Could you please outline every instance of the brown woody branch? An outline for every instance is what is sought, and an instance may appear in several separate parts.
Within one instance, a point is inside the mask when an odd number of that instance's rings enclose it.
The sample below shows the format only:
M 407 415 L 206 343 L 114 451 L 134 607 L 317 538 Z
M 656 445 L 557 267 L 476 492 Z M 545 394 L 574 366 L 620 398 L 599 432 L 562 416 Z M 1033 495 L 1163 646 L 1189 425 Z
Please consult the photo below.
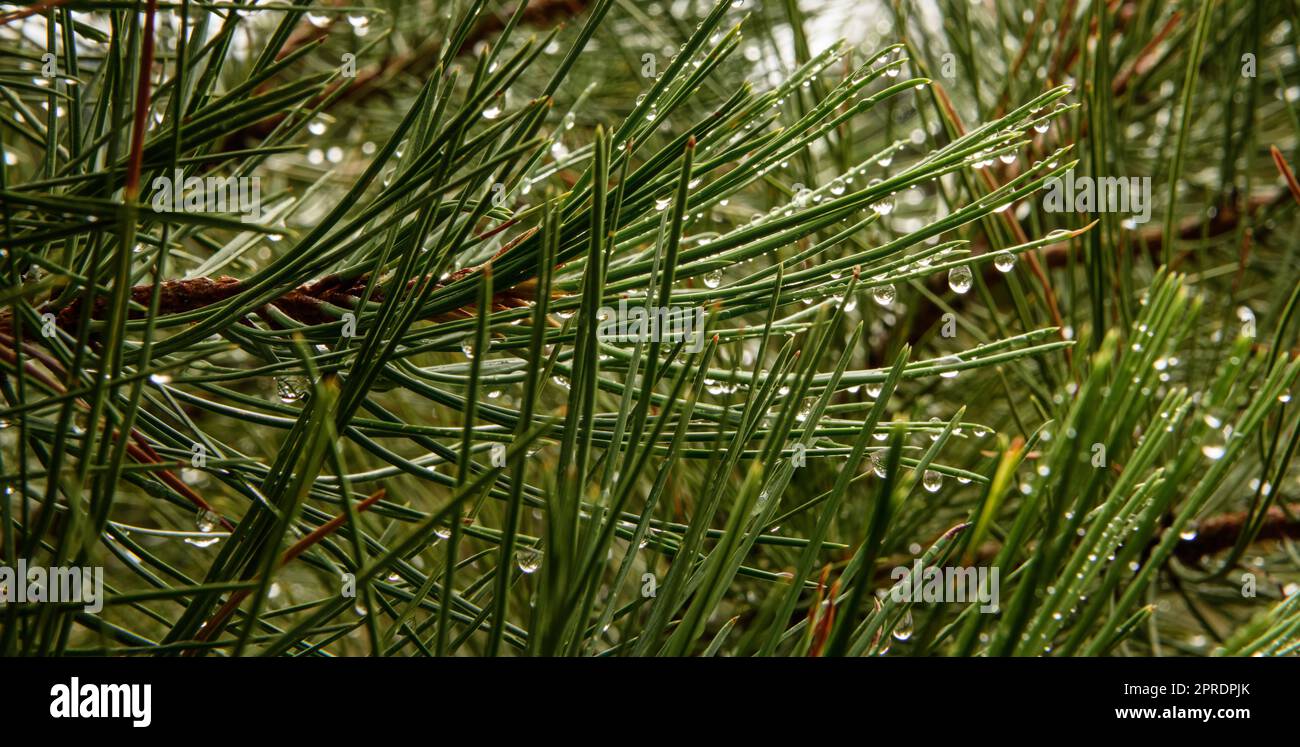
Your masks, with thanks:
M 367 274 L 350 277 L 333 275 L 298 286 L 268 304 L 293 319 L 309 326 L 338 321 L 337 313 L 330 313 L 326 305 L 348 309 L 358 308 L 365 294 L 371 276 Z M 232 277 L 223 276 L 215 278 L 201 277 L 163 281 L 159 290 L 159 315 L 178 314 L 205 308 L 234 297 L 246 288 L 245 282 Z M 527 281 L 494 294 L 493 310 L 506 310 L 527 305 L 535 299 L 535 283 Z M 69 331 L 75 330 L 82 311 L 83 298 L 75 299 L 55 315 L 57 326 Z M 431 317 L 427 321 L 448 321 L 467 318 L 475 314 L 474 306 L 466 306 Z M 131 294 L 134 303 L 148 307 L 155 286 L 147 284 L 132 287 Z M 476 272 L 479 267 L 469 267 L 452 273 L 445 281 L 432 281 L 435 288 L 443 287 Z M 104 319 L 110 299 L 97 294 L 91 314 L 91 319 Z M 426 276 L 409 280 L 401 290 L 404 294 L 417 292 L 430 279 Z M 366 300 L 377 303 L 386 300 L 387 288 L 377 283 Z M 0 311 L 0 332 L 11 330 L 13 320 L 7 311 Z M 143 318 L 144 312 L 133 308 L 129 318 Z
M 1189 564 L 1199 563 L 1201 557 L 1211 555 L 1233 547 L 1246 527 L 1249 516 L 1245 511 L 1222 514 L 1200 521 L 1195 538 L 1182 541 L 1175 547 L 1175 555 L 1182 561 Z M 1276 505 L 1270 508 L 1254 541 L 1275 541 L 1285 539 L 1300 539 L 1300 520 L 1294 518 L 1300 511 L 1300 504 L 1289 504 L 1289 512 Z
M 331 534 L 344 524 L 348 518 L 347 513 L 341 513 L 323 524 L 284 552 L 277 567 L 282 568 L 290 563 L 304 552 Z M 224 629 L 226 623 L 246 597 L 251 593 L 251 589 L 240 589 L 232 594 L 218 611 L 199 631 L 195 637 L 197 641 L 210 641 Z M 352 508 L 357 514 L 364 512 L 386 495 L 386 489 L 380 488 Z M 186 656 L 193 656 L 197 651 L 192 649 L 186 652 Z

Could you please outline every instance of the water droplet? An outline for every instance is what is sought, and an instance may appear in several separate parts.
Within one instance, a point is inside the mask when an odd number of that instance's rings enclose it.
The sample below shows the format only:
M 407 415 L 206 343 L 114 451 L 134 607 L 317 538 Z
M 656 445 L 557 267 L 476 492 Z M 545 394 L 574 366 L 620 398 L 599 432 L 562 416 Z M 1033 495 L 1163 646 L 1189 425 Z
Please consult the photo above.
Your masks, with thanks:
M 925 490 L 932 493 L 937 492 L 942 486 L 942 474 L 933 470 L 926 470 L 923 475 L 922 480 L 922 484 Z
M 910 610 L 908 610 L 894 628 L 892 634 L 894 639 L 900 641 L 906 641 L 913 635 L 914 627 L 912 616 Z
M 1217 444 L 1204 444 L 1201 450 L 1204 456 L 1210 459 L 1216 461 L 1223 457 L 1225 453 L 1225 449 L 1223 445 Z
M 882 306 L 889 306 L 895 300 L 896 292 L 895 286 L 889 283 L 884 285 L 876 286 L 872 288 L 872 296 L 876 303 Z
M 482 116 L 486 119 L 492 120 L 496 119 L 501 115 L 502 111 L 501 107 L 495 103 L 493 103 L 482 111 Z
M 969 291 L 972 286 L 973 278 L 970 267 L 963 265 L 951 268 L 948 273 L 948 283 L 951 290 L 956 293 L 960 294 L 964 294 Z
M 829 191 L 834 195 L 838 196 L 844 194 L 846 190 L 846 185 L 843 178 L 836 178 L 829 184 Z
M 520 571 L 526 574 L 530 574 L 536 571 L 540 567 L 542 560 L 542 551 L 535 547 L 531 546 L 521 546 L 516 551 L 515 556 L 516 564 Z
M 808 417 L 815 402 L 814 398 L 810 397 L 805 399 L 796 415 L 796 419 L 800 422 L 804 422 Z
M 874 472 L 877 476 L 882 478 L 886 476 L 886 473 L 884 459 L 884 453 L 880 451 L 876 451 L 871 453 L 871 465 Z
M 282 402 L 288 404 L 303 398 L 305 395 L 306 384 L 305 380 L 300 377 L 278 377 L 275 379 L 278 395 Z
M 1013 253 L 1003 251 L 996 254 L 993 262 L 996 269 L 1002 273 L 1006 273 L 1012 270 L 1016 263 L 1016 257 Z
M 956 356 L 947 356 L 936 361 L 941 365 L 946 366 L 954 366 L 961 363 L 961 359 Z M 943 378 L 954 378 L 958 376 L 959 372 L 957 369 L 941 371 L 939 375 Z
M 929 435 L 930 439 L 937 442 L 940 436 L 943 425 L 943 421 L 937 417 L 931 417 L 929 423 L 934 425 L 936 429 L 930 432 Z
M 213 531 L 220 520 L 219 515 L 212 511 L 207 509 L 200 509 L 196 517 L 196 526 L 198 531 L 206 533 Z
M 720 268 L 710 271 L 703 275 L 703 282 L 705 286 L 711 289 L 717 288 L 721 285 L 722 279 L 722 269 Z
M 671 202 L 671 198 L 666 197 L 655 199 L 654 208 L 658 211 L 662 211 L 667 208 Z
M 1188 523 L 1180 532 L 1179 535 L 1180 539 L 1184 541 L 1190 541 L 1195 539 L 1198 534 L 1198 527 L 1197 523 L 1193 521 Z
M 1242 335 L 1246 337 L 1255 337 L 1256 318 L 1252 310 L 1246 306 L 1240 306 L 1236 313 L 1238 320 L 1242 322 Z

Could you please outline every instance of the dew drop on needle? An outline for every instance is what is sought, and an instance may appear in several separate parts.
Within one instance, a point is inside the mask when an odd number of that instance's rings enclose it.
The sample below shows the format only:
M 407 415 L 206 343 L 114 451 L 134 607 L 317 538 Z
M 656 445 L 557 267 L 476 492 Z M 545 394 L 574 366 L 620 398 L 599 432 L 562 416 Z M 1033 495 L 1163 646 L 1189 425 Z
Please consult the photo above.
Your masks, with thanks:
M 542 551 L 534 547 L 528 546 L 524 546 L 517 549 L 515 555 L 516 563 L 520 571 L 526 574 L 530 574 L 536 571 L 540 567 L 542 560 Z
M 888 306 L 893 303 L 896 296 L 896 288 L 891 284 L 886 284 L 872 288 L 872 296 L 876 303 L 882 306 Z
M 964 294 L 969 291 L 972 286 L 973 278 L 970 268 L 964 265 L 951 268 L 948 274 L 948 283 L 951 290 L 958 294 Z
M 894 639 L 900 641 L 907 641 L 913 634 L 914 626 L 910 610 L 905 612 L 903 617 L 895 626 L 892 633 Z
M 926 470 L 923 475 L 922 479 L 922 483 L 925 490 L 931 493 L 937 492 L 942 486 L 942 476 L 939 472 L 932 470 Z

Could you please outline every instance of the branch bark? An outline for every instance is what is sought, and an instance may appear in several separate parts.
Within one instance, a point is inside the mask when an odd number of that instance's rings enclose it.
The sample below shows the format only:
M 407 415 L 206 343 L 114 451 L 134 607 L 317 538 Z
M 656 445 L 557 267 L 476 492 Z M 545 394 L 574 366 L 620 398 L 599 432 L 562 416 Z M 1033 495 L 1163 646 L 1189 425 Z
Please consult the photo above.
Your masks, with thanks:
M 350 277 L 332 275 L 299 286 L 268 303 L 289 317 L 304 324 L 313 325 L 338 321 L 338 317 L 325 308 L 326 304 L 347 309 L 358 308 L 370 279 L 367 274 Z M 228 276 L 214 278 L 200 277 L 164 281 L 159 291 L 159 313 L 164 316 L 198 310 L 232 298 L 246 288 L 244 281 Z M 494 294 L 493 310 L 504 310 L 526 306 L 535 299 L 535 284 L 529 280 Z M 73 300 L 54 315 L 60 328 L 70 332 L 75 331 L 85 296 Z M 477 312 L 472 305 L 431 317 L 426 321 L 449 321 L 471 317 Z M 153 284 L 132 286 L 131 297 L 138 304 L 147 306 L 153 291 Z M 444 281 L 433 281 L 435 288 L 448 285 L 478 271 L 480 267 L 468 267 L 453 273 Z M 110 299 L 97 294 L 91 314 L 92 319 L 103 319 Z M 408 280 L 401 293 L 413 293 L 430 279 L 425 276 Z M 12 316 L 7 308 L 0 311 L 0 332 L 12 331 Z M 382 302 L 388 291 L 383 284 L 376 284 L 367 301 Z M 129 318 L 144 318 L 144 311 L 131 310 Z

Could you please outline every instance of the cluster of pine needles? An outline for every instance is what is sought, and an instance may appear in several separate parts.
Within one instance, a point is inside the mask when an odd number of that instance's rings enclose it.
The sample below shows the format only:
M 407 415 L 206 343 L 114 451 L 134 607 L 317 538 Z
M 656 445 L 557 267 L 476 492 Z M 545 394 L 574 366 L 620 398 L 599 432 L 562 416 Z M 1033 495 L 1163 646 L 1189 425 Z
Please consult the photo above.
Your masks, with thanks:
M 0 565 L 103 568 L 103 610 L 67 600 L 0 604 L 0 655 L 1195 656 L 1289 655 L 1300 651 L 1300 471 L 1295 467 L 1300 187 L 1292 172 L 1300 142 L 1300 7 L 1288 0 L 876 0 L 365 0 L 46 0 L 0 9 Z M 1053 179 L 1149 179 L 1150 223 L 1118 211 L 1049 211 L 1042 196 Z M 994 604 L 896 593 L 917 564 L 985 570 Z M 159 203 L 191 177 L 256 185 L 256 216 Z M 611 340 L 604 325 L 623 310 L 687 309 L 695 335 Z

